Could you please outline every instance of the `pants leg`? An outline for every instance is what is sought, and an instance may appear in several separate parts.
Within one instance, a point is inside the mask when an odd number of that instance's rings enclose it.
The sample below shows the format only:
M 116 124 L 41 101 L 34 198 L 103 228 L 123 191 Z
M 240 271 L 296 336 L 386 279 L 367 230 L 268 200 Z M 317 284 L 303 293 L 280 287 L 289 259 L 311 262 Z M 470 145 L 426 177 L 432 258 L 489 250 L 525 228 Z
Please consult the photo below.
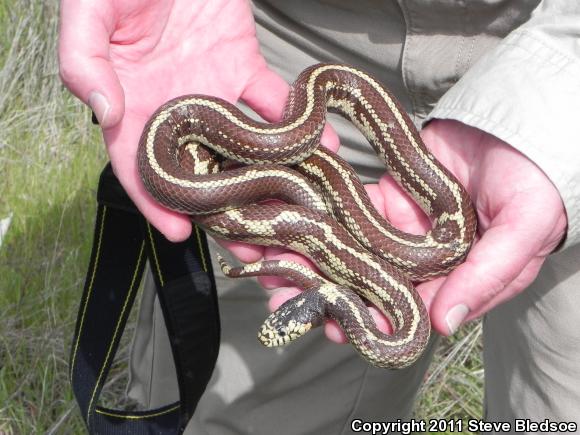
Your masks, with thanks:
M 227 279 L 218 272 L 217 281 L 220 297 L 220 311 L 222 322 L 222 343 L 215 372 L 188 428 L 187 434 L 229 435 L 234 434 L 330 435 L 355 433 L 350 430 L 350 422 L 354 417 L 366 420 L 396 420 L 410 415 L 415 396 L 431 355 L 431 350 L 413 367 L 399 371 L 388 371 L 371 367 L 358 356 L 351 347 L 332 344 L 324 336 L 321 330 L 312 331 L 295 343 L 283 348 L 273 350 L 263 347 L 256 338 L 257 328 L 267 315 L 265 291 L 252 281 Z M 155 298 L 153 280 L 149 278 L 141 306 L 140 323 L 135 336 L 131 362 L 131 381 L 129 394 L 148 407 L 156 407 L 178 399 L 175 373 L 161 311 Z M 212 254 L 215 269 L 219 269 Z
M 485 412 L 487 420 L 512 422 L 516 419 L 530 419 L 534 421 L 575 421 L 580 427 L 580 317 L 577 310 L 580 305 L 580 245 L 550 256 L 535 282 L 519 296 L 489 313 L 484 322 L 484 356 L 486 375 L 485 398 Z

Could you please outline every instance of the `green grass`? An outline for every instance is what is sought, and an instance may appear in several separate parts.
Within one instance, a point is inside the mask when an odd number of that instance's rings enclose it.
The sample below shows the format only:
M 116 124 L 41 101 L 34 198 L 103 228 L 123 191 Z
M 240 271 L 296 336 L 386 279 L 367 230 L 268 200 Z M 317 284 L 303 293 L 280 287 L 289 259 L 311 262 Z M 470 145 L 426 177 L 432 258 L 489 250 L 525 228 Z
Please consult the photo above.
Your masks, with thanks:
M 94 198 L 98 174 L 106 159 L 98 129 L 91 125 L 89 111 L 64 90 L 58 79 L 56 55 L 58 2 L 37 0 L 0 0 L 0 219 L 12 214 L 13 220 L 0 251 L 0 434 L 83 433 L 83 427 L 72 396 L 67 377 L 69 347 L 91 242 L 95 207 Z M 444 341 L 426 380 L 417 411 L 417 418 L 480 418 L 481 412 L 483 371 L 480 356 L 480 329 L 478 324 L 451 341 Z
M 67 379 L 68 350 L 89 249 L 95 208 L 93 197 L 99 169 L 106 161 L 98 130 L 91 126 L 88 111 L 64 90 L 59 81 L 55 52 L 57 29 L 57 3 L 17 0 L 0 2 L 0 172 L 0 219 L 12 214 L 12 222 L 0 252 L 0 433 L 28 434 L 50 432 L 60 420 L 64 421 L 55 433 L 82 433 L 82 425 L 77 413 Z
M 480 419 L 483 412 L 483 364 L 481 358 L 481 323 L 479 322 L 461 329 L 453 338 L 442 340 L 423 384 L 415 413 L 416 418 L 427 420 L 435 418 L 442 418 L 448 420 L 454 420 L 461 419 L 466 423 L 468 419 Z

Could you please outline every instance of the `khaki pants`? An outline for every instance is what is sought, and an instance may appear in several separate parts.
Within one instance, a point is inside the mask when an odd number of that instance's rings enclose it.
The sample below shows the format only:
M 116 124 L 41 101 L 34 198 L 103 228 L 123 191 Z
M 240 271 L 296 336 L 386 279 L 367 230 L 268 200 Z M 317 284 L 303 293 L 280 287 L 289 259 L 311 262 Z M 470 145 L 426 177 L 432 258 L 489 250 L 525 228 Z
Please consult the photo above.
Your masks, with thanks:
M 402 371 L 387 371 L 370 367 L 348 346 L 332 345 L 318 329 L 285 348 L 274 350 L 263 348 L 256 339 L 257 328 L 267 315 L 265 292 L 250 280 L 228 280 L 221 275 L 213 257 L 219 291 L 222 325 L 222 345 L 213 378 L 188 429 L 188 434 L 203 435 L 265 434 L 296 435 L 354 434 L 349 423 L 355 418 L 367 421 L 394 421 L 410 417 L 415 397 L 433 353 L 434 342 L 416 365 Z M 577 313 L 580 302 L 579 246 L 552 256 L 533 285 L 519 297 L 495 310 L 486 317 L 484 327 L 486 382 L 485 419 L 511 421 L 515 418 L 566 420 L 580 420 L 580 317 Z M 409 90 L 411 79 L 424 72 L 409 49 L 405 54 L 408 64 L 403 63 L 405 35 L 403 11 L 396 2 L 365 0 L 350 2 L 310 0 L 306 2 L 280 2 L 275 6 L 258 4 L 255 8 L 259 39 L 270 66 L 291 82 L 303 68 L 320 61 L 337 61 L 351 63 L 369 71 L 389 86 L 419 123 L 438 94 L 422 96 Z M 142 302 L 131 362 L 130 394 L 147 406 L 159 406 L 177 399 L 177 384 L 161 311 L 154 295 L 153 282 L 149 279 Z M 341 155 L 351 163 L 365 181 L 376 180 L 384 170 L 361 135 L 344 120 L 332 118 L 333 125 L 342 138 Z M 458 75 L 466 65 L 453 59 Z

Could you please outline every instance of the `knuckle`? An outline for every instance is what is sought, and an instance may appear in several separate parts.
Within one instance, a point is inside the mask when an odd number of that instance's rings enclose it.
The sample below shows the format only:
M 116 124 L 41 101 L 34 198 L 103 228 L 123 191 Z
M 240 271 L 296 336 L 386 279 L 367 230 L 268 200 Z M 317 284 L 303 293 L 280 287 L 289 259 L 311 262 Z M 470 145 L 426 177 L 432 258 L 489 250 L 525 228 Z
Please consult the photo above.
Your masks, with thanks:
M 491 273 L 489 273 L 484 277 L 482 278 L 483 288 L 483 292 L 482 296 L 485 301 L 490 301 L 499 294 L 506 288 L 507 284 L 502 278 Z
M 78 80 L 78 69 L 71 60 L 66 57 L 61 57 L 59 60 L 59 76 L 62 82 L 67 85 L 73 83 Z

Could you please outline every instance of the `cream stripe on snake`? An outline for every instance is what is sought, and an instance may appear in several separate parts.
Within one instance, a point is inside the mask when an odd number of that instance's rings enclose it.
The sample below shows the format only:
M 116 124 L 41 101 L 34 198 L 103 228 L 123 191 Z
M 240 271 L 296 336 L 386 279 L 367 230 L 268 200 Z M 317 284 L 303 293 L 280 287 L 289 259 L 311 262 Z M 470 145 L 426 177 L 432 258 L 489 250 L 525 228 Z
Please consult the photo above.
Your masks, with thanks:
M 274 219 L 268 222 L 262 221 L 253 221 L 244 218 L 242 214 L 235 210 L 229 210 L 224 213 L 232 220 L 240 224 L 249 234 L 255 227 L 261 227 L 261 237 L 276 237 L 276 231 L 275 226 L 281 222 L 285 221 L 294 221 L 303 220 L 304 222 L 319 228 L 323 231 L 325 237 L 323 241 L 308 235 L 303 236 L 309 239 L 309 242 L 317 245 L 321 249 L 325 249 L 327 245 L 331 245 L 337 250 L 348 252 L 352 257 L 357 257 L 371 268 L 376 270 L 384 279 L 389 285 L 399 291 L 407 300 L 411 306 L 413 303 L 413 298 L 409 289 L 403 284 L 397 281 L 395 277 L 391 276 L 385 272 L 369 253 L 359 250 L 345 244 L 334 234 L 333 227 L 327 225 L 323 222 L 307 219 L 295 212 L 289 211 L 283 211 Z M 346 272 L 345 276 L 341 276 L 335 277 L 342 285 L 355 286 L 348 278 L 349 267 L 343 260 L 333 254 L 334 250 L 329 250 L 330 263 Z M 375 283 L 367 280 L 363 277 L 360 277 L 368 284 L 372 291 L 388 302 L 392 302 L 391 296 Z M 395 308 L 396 315 L 400 320 L 401 325 L 404 323 L 401 311 Z M 298 249 L 298 242 L 293 246 Z M 307 250 L 302 248 L 296 250 L 301 251 Z M 413 327 L 417 327 L 415 323 Z
M 370 212 L 367 207 L 364 201 L 362 201 L 357 193 L 354 185 L 341 166 L 337 163 L 336 159 L 331 158 L 327 153 L 322 153 L 315 151 L 318 156 L 325 160 L 337 170 L 342 176 L 345 186 L 357 200 L 357 205 L 365 214 L 370 222 L 379 229 L 384 236 L 398 243 L 404 243 L 412 247 L 435 247 L 443 244 L 427 238 L 423 241 L 415 242 L 404 239 L 398 236 L 382 225 L 382 222 L 378 222 Z M 299 165 L 306 171 L 321 178 L 323 176 L 322 171 L 318 167 L 307 162 L 304 162 Z M 341 203 L 339 194 L 335 191 L 332 198 L 339 204 Z M 328 182 L 325 187 L 330 191 L 331 187 Z M 353 222 L 353 226 L 359 226 L 357 222 Z M 359 230 L 361 238 L 363 232 Z

